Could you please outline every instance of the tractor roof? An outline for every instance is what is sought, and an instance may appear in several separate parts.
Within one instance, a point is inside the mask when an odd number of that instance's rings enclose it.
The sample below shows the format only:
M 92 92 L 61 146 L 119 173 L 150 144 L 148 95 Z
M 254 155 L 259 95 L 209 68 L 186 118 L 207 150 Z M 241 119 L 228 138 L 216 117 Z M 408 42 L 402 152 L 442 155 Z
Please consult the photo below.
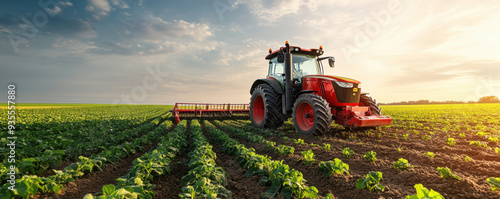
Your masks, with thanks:
M 310 48 L 312 49 L 306 49 L 296 46 L 290 46 L 290 50 L 292 54 L 301 54 L 308 55 L 319 56 L 323 54 L 323 51 L 321 46 L 320 49 L 318 49 Z M 285 51 L 286 47 L 281 47 L 280 49 L 270 53 L 264 58 L 268 60 L 275 58 L 278 54 L 279 52 L 284 51 Z M 269 50 L 271 51 L 271 49 Z

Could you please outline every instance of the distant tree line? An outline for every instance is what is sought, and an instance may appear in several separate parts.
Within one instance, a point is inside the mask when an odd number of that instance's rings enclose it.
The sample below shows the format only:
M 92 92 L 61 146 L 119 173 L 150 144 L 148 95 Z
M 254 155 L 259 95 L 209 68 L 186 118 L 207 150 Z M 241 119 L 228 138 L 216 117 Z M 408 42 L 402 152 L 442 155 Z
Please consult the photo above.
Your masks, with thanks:
M 446 101 L 431 101 L 427 100 L 409 101 L 405 101 L 389 103 L 379 103 L 382 105 L 407 105 L 426 104 L 464 104 L 469 103 L 467 104 L 476 103 L 500 103 L 500 101 L 498 97 L 494 96 L 483 96 L 485 97 L 481 97 L 478 101 L 470 101 L 466 102 L 462 101 L 454 101 L 450 100 Z

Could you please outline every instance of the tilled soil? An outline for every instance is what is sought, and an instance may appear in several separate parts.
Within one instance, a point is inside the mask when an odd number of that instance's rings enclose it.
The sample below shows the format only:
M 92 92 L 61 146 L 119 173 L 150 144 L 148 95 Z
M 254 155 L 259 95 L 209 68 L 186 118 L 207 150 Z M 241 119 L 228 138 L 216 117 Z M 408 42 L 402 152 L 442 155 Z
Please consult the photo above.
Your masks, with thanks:
M 306 145 L 296 145 L 291 141 L 284 143 L 282 137 L 268 137 L 264 136 L 267 140 L 276 142 L 277 145 L 281 144 L 295 147 L 295 153 L 290 156 L 279 156 L 275 153 L 267 150 L 264 144 L 252 143 L 227 133 L 233 138 L 246 146 L 255 148 L 258 153 L 269 155 L 275 160 L 282 160 L 292 168 L 302 172 L 309 185 L 317 187 L 322 196 L 331 191 L 337 198 L 403 198 L 407 195 L 414 195 L 416 192 L 413 186 L 417 184 L 421 184 L 440 193 L 447 198 L 500 198 L 500 194 L 492 192 L 485 179 L 489 177 L 500 176 L 500 162 L 498 158 L 486 152 L 458 143 L 453 147 L 442 147 L 447 143 L 431 144 L 421 144 L 422 140 L 413 138 L 408 141 L 393 139 L 386 137 L 379 138 L 366 136 L 358 133 L 356 141 L 349 141 L 339 138 L 340 132 L 334 132 L 336 136 L 327 139 L 317 138 L 310 136 L 298 135 L 294 133 L 287 133 L 286 137 L 303 139 L 308 144 L 314 143 L 321 146 L 313 147 Z M 373 193 L 366 190 L 357 190 L 354 183 L 371 171 L 379 171 L 383 173 L 381 184 L 385 186 L 385 191 L 381 193 Z M 339 158 L 350 166 L 350 175 L 334 175 L 328 178 L 322 177 L 317 163 L 334 159 Z M 461 181 L 441 178 L 436 170 L 437 167 L 449 167 L 451 171 L 461 177 Z M 311 166 L 307 166 L 302 162 L 298 162 L 302 156 L 300 151 L 313 150 L 317 162 Z M 406 171 L 401 171 L 394 168 L 392 164 L 400 158 L 406 158 L 415 167 Z M 363 154 L 370 151 L 376 151 L 378 160 L 372 164 L 363 158 Z M 343 158 L 341 150 L 346 146 L 355 151 L 355 155 L 350 159 Z M 426 157 L 422 154 L 428 151 L 436 153 L 436 157 L 432 159 Z M 321 149 L 324 142 L 331 145 L 332 150 L 328 151 Z M 474 161 L 468 162 L 464 161 L 465 155 L 469 155 Z M 492 158 L 497 158 L 497 161 L 487 161 Z M 402 148 L 401 152 L 397 151 L 397 147 Z
M 130 156 L 122 159 L 115 165 L 110 164 L 106 164 L 101 171 L 94 171 L 85 175 L 84 177 L 68 183 L 64 187 L 66 188 L 61 190 L 60 194 L 45 194 L 36 196 L 33 198 L 43 198 L 66 199 L 71 199 L 82 198 L 88 193 L 94 194 L 102 191 L 102 186 L 109 184 L 116 184 L 116 179 L 126 174 L 133 164 L 133 161 L 149 151 L 155 144 L 154 145 L 148 146 L 144 152 L 137 153 Z
M 155 198 L 179 198 L 178 196 L 181 192 L 182 185 L 181 180 L 183 176 L 187 174 L 189 170 L 186 164 L 187 153 L 183 153 L 176 157 L 172 162 L 173 163 L 171 173 L 169 174 L 165 174 L 153 180 L 152 184 L 156 185 L 155 186 L 152 191 L 155 193 Z

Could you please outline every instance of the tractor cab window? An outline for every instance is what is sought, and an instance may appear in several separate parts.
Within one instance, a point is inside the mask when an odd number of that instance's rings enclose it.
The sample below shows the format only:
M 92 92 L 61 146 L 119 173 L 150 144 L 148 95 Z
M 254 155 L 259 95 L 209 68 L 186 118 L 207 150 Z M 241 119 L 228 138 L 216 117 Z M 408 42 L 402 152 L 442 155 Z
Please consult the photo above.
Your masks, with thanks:
M 294 80 L 296 78 L 300 80 L 302 76 L 309 75 L 320 75 L 321 73 L 319 69 L 318 61 L 317 60 L 315 56 L 308 55 L 294 54 L 292 60 L 293 58 L 293 67 L 292 65 L 293 71 L 293 76 Z
M 276 58 L 269 60 L 269 70 L 268 77 L 282 78 L 282 76 L 284 73 L 284 63 L 278 63 Z

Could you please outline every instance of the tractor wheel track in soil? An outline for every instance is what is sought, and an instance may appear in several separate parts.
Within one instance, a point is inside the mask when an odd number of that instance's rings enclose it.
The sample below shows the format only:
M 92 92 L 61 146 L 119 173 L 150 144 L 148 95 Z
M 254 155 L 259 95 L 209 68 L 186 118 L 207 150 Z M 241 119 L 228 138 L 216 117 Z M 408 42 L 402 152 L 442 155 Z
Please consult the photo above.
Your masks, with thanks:
M 228 172 L 228 179 L 227 177 L 228 185 L 225 187 L 232 192 L 232 198 L 260 198 L 260 194 L 267 191 L 268 187 L 262 186 L 259 185 L 260 177 L 256 175 L 249 178 L 245 176 L 246 170 L 242 168 L 232 155 L 225 154 L 222 150 L 221 146 L 213 142 L 210 132 L 207 132 L 203 120 L 200 123 L 205 136 L 213 147 L 213 151 L 217 154 L 216 163 L 218 165 Z
M 164 174 L 157 178 L 153 179 L 152 184 L 156 185 L 152 190 L 156 196 L 153 198 L 179 198 L 179 195 L 182 191 L 183 184 L 180 182 L 183 176 L 187 175 L 189 169 L 187 165 L 189 161 L 188 154 L 189 150 L 187 149 L 191 148 L 191 143 L 189 142 L 185 149 L 182 150 L 181 154 L 174 158 L 172 168 L 170 174 Z M 187 121 L 186 130 L 184 133 L 188 134 L 188 140 L 190 136 L 189 133 L 191 121 Z

